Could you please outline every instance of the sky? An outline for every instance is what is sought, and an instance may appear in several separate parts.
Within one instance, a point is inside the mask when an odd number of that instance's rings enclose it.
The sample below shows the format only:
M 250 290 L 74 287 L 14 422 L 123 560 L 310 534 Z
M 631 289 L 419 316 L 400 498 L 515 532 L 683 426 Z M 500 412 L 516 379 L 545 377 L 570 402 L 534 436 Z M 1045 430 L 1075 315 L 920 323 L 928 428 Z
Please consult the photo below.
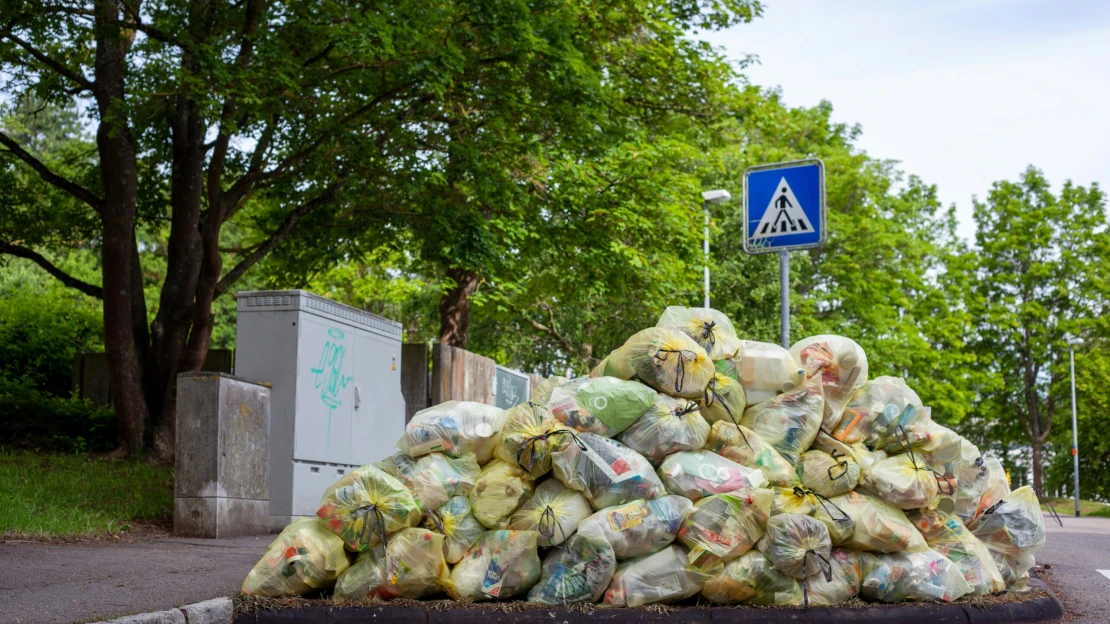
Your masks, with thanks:
M 736 59 L 755 53 L 760 62 L 744 71 L 752 83 L 767 87 L 781 87 L 785 102 L 792 106 L 813 106 L 826 99 L 833 104 L 835 121 L 861 124 L 863 135 L 857 145 L 873 157 L 901 160 L 903 170 L 937 186 L 943 204 L 956 204 L 960 236 L 973 239 L 972 195 L 985 199 L 994 180 L 1015 179 L 1030 163 L 1042 170 L 1056 189 L 1068 178 L 1085 187 L 1093 182 L 1110 191 L 1110 2 L 1082 0 L 944 0 L 925 2 L 861 0 L 764 0 L 764 15 L 749 24 L 702 36 Z

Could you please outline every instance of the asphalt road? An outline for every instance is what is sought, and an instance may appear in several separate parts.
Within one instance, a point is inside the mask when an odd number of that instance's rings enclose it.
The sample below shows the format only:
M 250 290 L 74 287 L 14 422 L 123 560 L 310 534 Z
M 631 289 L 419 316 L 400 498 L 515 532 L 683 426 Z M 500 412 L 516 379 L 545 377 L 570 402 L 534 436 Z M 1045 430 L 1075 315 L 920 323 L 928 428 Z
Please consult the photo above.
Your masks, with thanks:
M 165 609 L 237 593 L 246 574 L 261 556 L 274 535 L 219 540 L 155 539 L 130 543 L 48 544 L 29 542 L 0 542 L 0 622 L 7 624 L 25 624 L 82 622 Z
M 1064 526 L 1060 527 L 1053 518 L 1046 516 L 1047 542 L 1037 557 L 1038 564 L 1048 567 L 1042 575 L 1061 599 L 1069 615 L 1069 622 L 1099 624 L 1110 622 L 1110 518 L 1076 518 L 1072 516 L 1061 516 Z

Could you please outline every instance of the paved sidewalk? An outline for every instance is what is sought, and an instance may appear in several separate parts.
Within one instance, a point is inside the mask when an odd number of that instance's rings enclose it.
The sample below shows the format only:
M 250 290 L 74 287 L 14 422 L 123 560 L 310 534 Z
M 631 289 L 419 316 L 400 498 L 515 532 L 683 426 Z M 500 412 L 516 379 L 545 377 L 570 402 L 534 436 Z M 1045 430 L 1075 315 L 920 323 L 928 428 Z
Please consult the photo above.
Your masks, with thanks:
M 159 538 L 131 543 L 49 544 L 29 542 L 0 542 L 0 622 L 7 624 L 48 624 L 93 621 L 141 612 L 157 611 L 237 593 L 246 574 L 262 555 L 274 535 L 216 540 Z

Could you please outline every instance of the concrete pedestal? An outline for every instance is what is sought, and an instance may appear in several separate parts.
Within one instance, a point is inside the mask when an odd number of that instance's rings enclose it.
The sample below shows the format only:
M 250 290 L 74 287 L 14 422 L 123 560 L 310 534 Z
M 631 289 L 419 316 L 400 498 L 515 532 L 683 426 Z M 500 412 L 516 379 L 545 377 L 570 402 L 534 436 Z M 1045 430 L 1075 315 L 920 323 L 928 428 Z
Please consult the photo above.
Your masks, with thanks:
M 180 374 L 178 379 L 176 422 L 174 534 L 181 536 L 214 538 L 267 533 L 269 528 L 269 450 L 270 386 L 220 373 L 197 372 Z

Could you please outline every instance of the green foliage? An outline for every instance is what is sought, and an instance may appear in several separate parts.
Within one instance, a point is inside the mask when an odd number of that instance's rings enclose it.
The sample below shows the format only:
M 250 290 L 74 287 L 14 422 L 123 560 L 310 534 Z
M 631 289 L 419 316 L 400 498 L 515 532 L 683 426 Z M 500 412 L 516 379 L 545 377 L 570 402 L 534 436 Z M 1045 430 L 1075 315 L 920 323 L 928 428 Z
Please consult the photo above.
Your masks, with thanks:
M 165 523 L 172 514 L 173 496 L 173 477 L 171 468 L 146 463 L 142 460 L 118 461 L 97 459 L 84 454 L 44 454 L 0 449 L 0 501 L 0 536 L 84 536 L 132 530 L 134 522 Z
M 1110 502 L 1110 439 L 1110 394 L 1106 393 L 1110 385 L 1110 354 L 1107 350 L 1107 341 L 1090 342 L 1077 349 L 1075 359 L 1080 476 L 1080 493 L 1081 497 Z M 1073 459 L 1070 452 L 1072 440 L 1070 394 L 1065 405 L 1061 405 L 1051 437 L 1052 457 L 1046 471 L 1046 491 L 1073 492 Z M 1070 393 L 1069 380 L 1064 378 L 1060 392 Z
M 102 452 L 112 450 L 116 444 L 116 422 L 111 408 L 75 398 L 52 395 L 38 390 L 29 384 L 0 377 L 0 445 L 39 451 L 79 452 L 92 451 Z

